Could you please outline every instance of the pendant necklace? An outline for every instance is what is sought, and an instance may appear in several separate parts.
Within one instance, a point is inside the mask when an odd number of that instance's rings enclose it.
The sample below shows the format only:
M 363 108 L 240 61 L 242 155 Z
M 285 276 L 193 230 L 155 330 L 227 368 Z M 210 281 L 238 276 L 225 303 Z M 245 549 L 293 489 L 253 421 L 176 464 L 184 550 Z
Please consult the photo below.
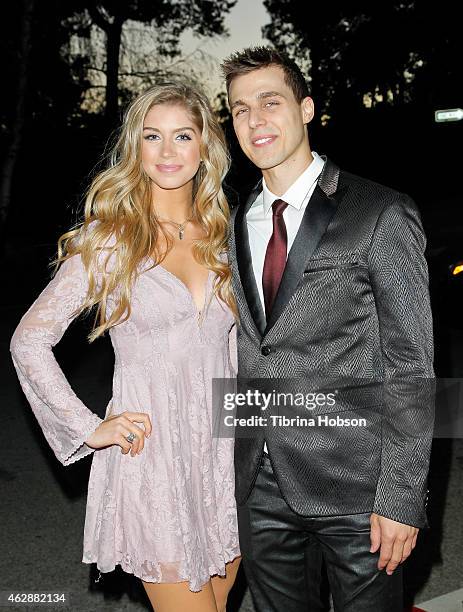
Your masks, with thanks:
M 183 240 L 186 225 L 193 219 L 193 216 L 191 216 L 182 223 L 178 223 L 171 220 L 165 219 L 158 217 L 158 221 L 163 221 L 167 223 L 169 223 L 173 225 L 177 228 L 179 240 Z

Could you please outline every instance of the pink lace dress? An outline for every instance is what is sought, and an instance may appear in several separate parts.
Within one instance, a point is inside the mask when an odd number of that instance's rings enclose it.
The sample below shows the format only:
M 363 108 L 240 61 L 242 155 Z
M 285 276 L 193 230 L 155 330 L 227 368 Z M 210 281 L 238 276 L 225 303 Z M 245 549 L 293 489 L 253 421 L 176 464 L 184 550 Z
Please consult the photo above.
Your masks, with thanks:
M 225 575 L 225 564 L 240 555 L 234 494 L 233 440 L 212 437 L 212 378 L 235 377 L 234 321 L 230 310 L 213 295 L 213 273 L 209 273 L 204 308 L 199 312 L 188 289 L 179 279 L 162 267 L 144 268 L 133 288 L 132 313 L 129 320 L 112 328 L 110 334 L 115 353 L 113 396 L 105 415 L 122 413 L 126 410 L 149 413 L 153 427 L 152 435 L 146 439 L 144 451 L 138 456 L 123 455 L 118 445 L 95 451 L 84 443 L 101 421 L 75 395 L 54 357 L 52 347 L 59 341 L 86 295 L 87 276 L 79 256 L 74 256 L 65 263 L 19 323 L 11 342 L 12 356 L 22 388 L 49 443 L 59 460 L 66 466 L 94 451 L 89 482 L 83 548 L 83 563 L 95 563 L 101 572 L 111 572 L 116 565 L 146 581 L 171 583 L 188 580 L 191 591 L 197 591 L 214 575 Z

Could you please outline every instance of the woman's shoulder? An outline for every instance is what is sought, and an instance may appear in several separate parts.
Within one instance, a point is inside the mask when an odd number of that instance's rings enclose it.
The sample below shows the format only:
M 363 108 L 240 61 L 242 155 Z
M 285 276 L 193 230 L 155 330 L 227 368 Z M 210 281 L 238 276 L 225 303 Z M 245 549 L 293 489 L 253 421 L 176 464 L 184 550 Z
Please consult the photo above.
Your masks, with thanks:
M 114 231 L 97 218 L 89 222 L 85 221 L 78 227 L 76 232 L 71 238 L 66 248 L 68 254 L 64 263 L 68 264 L 64 268 L 70 268 L 71 264 L 83 267 L 88 274 L 91 270 L 98 278 L 100 274 L 108 273 L 113 267 L 116 255 L 116 249 L 114 249 L 117 241 Z

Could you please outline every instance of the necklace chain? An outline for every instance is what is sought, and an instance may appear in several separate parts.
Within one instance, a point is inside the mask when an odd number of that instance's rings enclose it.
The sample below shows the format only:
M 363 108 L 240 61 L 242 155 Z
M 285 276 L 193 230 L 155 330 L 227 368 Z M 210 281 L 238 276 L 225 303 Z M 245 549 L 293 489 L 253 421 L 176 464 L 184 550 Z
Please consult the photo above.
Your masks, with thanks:
M 184 237 L 184 233 L 186 225 L 193 219 L 194 215 L 192 215 L 183 222 L 182 223 L 178 223 L 172 220 L 163 218 L 161 217 L 157 217 L 158 220 L 161 221 L 165 222 L 170 223 L 177 227 L 178 231 L 178 236 L 181 241 Z

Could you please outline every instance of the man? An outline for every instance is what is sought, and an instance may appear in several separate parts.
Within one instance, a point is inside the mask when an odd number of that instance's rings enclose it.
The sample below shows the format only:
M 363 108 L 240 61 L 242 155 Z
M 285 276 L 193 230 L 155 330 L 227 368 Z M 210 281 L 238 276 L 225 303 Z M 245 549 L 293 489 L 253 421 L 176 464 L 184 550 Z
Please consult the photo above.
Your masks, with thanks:
M 426 482 L 433 422 L 432 394 L 433 360 L 432 331 L 424 237 L 418 211 L 408 196 L 342 171 L 335 164 L 311 151 L 307 128 L 314 115 L 314 105 L 299 68 L 284 55 L 264 46 L 237 52 L 223 63 L 234 128 L 241 148 L 264 175 L 246 202 L 232 212 L 230 250 L 234 290 L 239 311 L 238 348 L 238 379 L 299 379 L 302 385 L 324 383 L 330 393 L 311 395 L 324 399 L 313 409 L 311 426 L 294 424 L 280 427 L 278 417 L 253 430 L 252 436 L 238 431 L 235 450 L 236 486 L 242 555 L 249 584 L 257 612 L 301 612 L 312 608 L 307 603 L 315 600 L 318 578 L 313 579 L 313 550 L 321 549 L 326 565 L 336 612 L 402 612 L 401 564 L 414 549 L 419 528 L 425 525 Z M 307 407 L 294 407 L 284 413 L 307 417 Z

